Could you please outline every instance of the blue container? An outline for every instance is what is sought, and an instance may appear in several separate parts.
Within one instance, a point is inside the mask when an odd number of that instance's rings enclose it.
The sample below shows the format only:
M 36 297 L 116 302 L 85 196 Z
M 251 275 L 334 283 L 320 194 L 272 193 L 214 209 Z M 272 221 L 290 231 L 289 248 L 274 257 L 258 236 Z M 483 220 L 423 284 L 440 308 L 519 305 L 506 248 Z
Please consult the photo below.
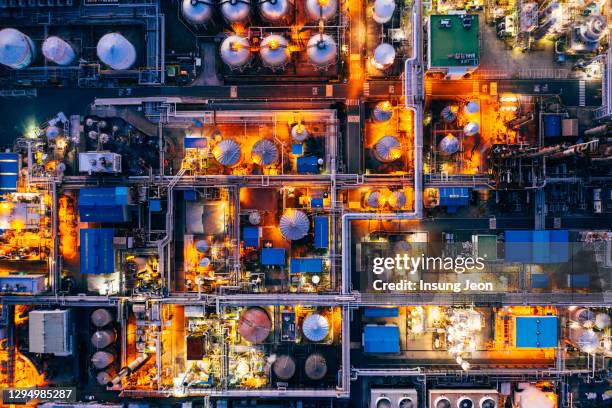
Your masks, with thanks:
M 114 229 L 108 228 L 87 228 L 80 230 L 80 270 L 81 274 L 108 274 L 114 272 L 114 250 L 113 245 Z
M 325 216 L 315 216 L 314 219 L 314 244 L 315 248 L 320 249 L 327 249 L 329 246 L 329 217 Z
M 290 273 L 323 273 L 323 259 L 319 258 L 290 258 Z
M 12 192 L 16 192 L 17 188 L 19 168 L 19 155 L 15 153 L 0 153 L 0 194 Z
M 544 133 L 544 137 L 561 137 L 562 133 L 562 115 L 544 115 L 543 118 Z

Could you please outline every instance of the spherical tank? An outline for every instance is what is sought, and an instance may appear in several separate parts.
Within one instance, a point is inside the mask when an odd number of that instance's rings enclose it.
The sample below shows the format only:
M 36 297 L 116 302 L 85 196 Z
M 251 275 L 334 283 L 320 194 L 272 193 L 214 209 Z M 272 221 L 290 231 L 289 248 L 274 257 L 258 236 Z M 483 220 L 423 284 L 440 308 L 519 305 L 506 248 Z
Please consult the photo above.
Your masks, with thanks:
M 276 22 L 282 20 L 290 14 L 292 5 L 289 0 L 260 0 L 259 5 L 259 9 L 262 19 L 271 22 Z
M 401 149 L 401 144 L 398 139 L 394 136 L 384 136 L 375 144 L 373 151 L 375 158 L 381 162 L 386 163 L 392 162 L 400 158 L 402 154 Z
M 595 318 L 595 325 L 598 329 L 603 330 L 609 327 L 610 327 L 612 318 L 606 313 L 598 313 Z
M 303 142 L 309 135 L 309 133 L 307 129 L 303 124 L 299 123 L 298 123 L 291 128 L 291 135 L 292 139 L 298 142 Z
M 267 338 L 270 333 L 272 325 L 269 315 L 264 309 L 257 307 L 253 307 L 245 310 L 241 315 L 238 324 L 238 331 L 245 340 L 251 343 L 261 343 Z
M 479 102 L 477 101 L 471 101 L 466 104 L 464 109 L 466 113 L 471 114 L 473 114 L 478 113 L 479 109 Z
M 323 21 L 327 21 L 336 16 L 337 12 L 337 0 L 306 0 L 306 11 L 310 19 L 314 21 L 318 21 L 322 19 Z
M 100 38 L 97 44 L 97 55 L 100 60 L 114 70 L 125 70 L 131 68 L 136 61 L 136 50 L 132 43 L 127 40 L 124 36 L 118 33 L 109 33 Z
M 103 369 L 107 367 L 114 362 L 114 357 L 111 353 L 104 351 L 98 351 L 92 355 L 91 361 L 92 365 L 97 369 Z
M 273 68 L 282 67 L 288 63 L 290 55 L 288 49 L 288 41 L 282 35 L 276 34 L 271 34 L 264 38 L 260 47 L 260 56 L 264 65 Z
M 208 22 L 211 18 L 213 13 L 213 3 L 207 0 L 183 0 L 181 9 L 183 15 L 186 20 L 196 25 L 200 24 L 204 24 Z
M 70 44 L 59 37 L 55 36 L 50 36 L 42 43 L 42 52 L 46 59 L 62 66 L 70 65 L 76 59 L 76 54 L 73 48 Z
M 337 45 L 334 39 L 330 36 L 326 34 L 314 34 L 309 40 L 307 46 L 307 51 L 310 62 L 315 66 L 324 67 L 332 64 L 336 61 L 337 53 Z
M 438 147 L 441 153 L 447 155 L 451 155 L 457 152 L 460 146 L 459 141 L 456 137 L 451 134 L 446 135 L 440 142 Z
M 248 39 L 237 35 L 230 35 L 222 43 L 220 49 L 221 58 L 226 64 L 232 68 L 239 68 L 245 65 L 249 62 L 251 55 L 249 47 L 250 47 Z
M 105 326 L 109 324 L 113 321 L 113 317 L 110 312 L 106 309 L 101 308 L 94 311 L 91 316 L 91 321 L 93 325 L 97 327 L 101 327 Z
M 302 331 L 305 337 L 309 340 L 313 342 L 319 342 L 323 340 L 328 336 L 330 327 L 327 318 L 319 314 L 311 314 L 305 318 L 302 324 Z
M 464 126 L 464 132 L 467 136 L 471 136 L 477 134 L 479 131 L 480 127 L 478 123 L 476 122 L 470 122 Z
M 403 191 L 394 191 L 390 196 L 388 200 L 388 202 L 391 207 L 392 208 L 396 210 L 403 209 L 406 204 L 406 197 Z
M 243 23 L 249 19 L 250 9 L 250 1 L 246 0 L 223 0 L 220 2 L 221 8 L 221 12 L 223 16 L 230 24 L 239 23 Z
M 373 11 L 373 18 L 377 23 L 382 24 L 389 22 L 392 18 L 396 5 L 394 0 L 376 0 L 374 4 Z
M 292 356 L 286 355 L 282 355 L 277 357 L 277 358 L 273 364 L 273 372 L 279 379 L 284 380 L 288 380 L 292 378 L 296 370 L 296 366 L 295 361 Z
M 313 353 L 307 358 L 305 362 L 304 369 L 306 376 L 310 379 L 315 381 L 320 380 L 326 376 L 328 370 L 327 367 L 327 362 L 325 358 L 321 354 L 317 353 Z
M 116 339 L 116 332 L 109 330 L 99 330 L 94 333 L 91 338 L 92 345 L 97 348 L 101 349 L 106 347 L 113 343 Z
M 279 224 L 280 231 L 284 238 L 288 240 L 298 240 L 304 237 L 308 233 L 310 226 L 310 222 L 307 216 L 304 212 L 297 210 L 287 210 L 281 217 Z
M 240 162 L 241 156 L 241 149 L 238 143 L 231 139 L 226 139 L 216 144 L 212 151 L 214 158 L 222 165 L 228 167 L 232 167 L 236 165 Z
M 254 163 L 263 166 L 268 166 L 273 164 L 278 161 L 279 153 L 277 148 L 275 144 L 270 140 L 266 139 L 262 139 L 254 144 L 251 151 L 251 157 Z
M 6 28 L 1 30 L 0 31 L 0 64 L 7 66 L 14 69 L 21 69 L 30 65 L 35 55 L 35 49 L 34 44 L 28 36 L 18 30 L 11 28 Z
M 376 48 L 373 56 L 372 63 L 376 69 L 384 70 L 392 66 L 394 62 L 396 53 L 394 48 L 391 44 L 385 43 L 380 43 Z

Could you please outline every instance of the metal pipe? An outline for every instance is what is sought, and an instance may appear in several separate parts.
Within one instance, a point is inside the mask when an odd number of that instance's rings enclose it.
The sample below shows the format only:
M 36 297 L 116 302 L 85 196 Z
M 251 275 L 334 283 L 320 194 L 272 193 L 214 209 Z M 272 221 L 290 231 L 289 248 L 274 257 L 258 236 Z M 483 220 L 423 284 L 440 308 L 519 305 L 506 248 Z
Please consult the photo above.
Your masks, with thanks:
M 151 357 L 147 354 L 141 354 L 135 359 L 125 367 L 122 368 L 119 372 L 107 385 L 108 387 L 112 387 L 120 383 L 122 379 L 126 377 L 136 371 Z

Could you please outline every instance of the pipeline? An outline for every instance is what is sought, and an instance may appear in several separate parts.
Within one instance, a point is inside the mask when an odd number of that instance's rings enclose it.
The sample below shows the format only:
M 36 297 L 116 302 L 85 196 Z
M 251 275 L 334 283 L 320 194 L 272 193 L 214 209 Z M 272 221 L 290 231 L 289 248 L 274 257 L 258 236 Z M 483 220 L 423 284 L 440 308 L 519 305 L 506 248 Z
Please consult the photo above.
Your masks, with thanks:
M 120 383 L 122 379 L 126 377 L 139 369 L 149 358 L 149 354 L 141 354 L 135 359 L 125 367 L 122 368 L 119 372 L 107 385 L 108 387 L 112 387 Z

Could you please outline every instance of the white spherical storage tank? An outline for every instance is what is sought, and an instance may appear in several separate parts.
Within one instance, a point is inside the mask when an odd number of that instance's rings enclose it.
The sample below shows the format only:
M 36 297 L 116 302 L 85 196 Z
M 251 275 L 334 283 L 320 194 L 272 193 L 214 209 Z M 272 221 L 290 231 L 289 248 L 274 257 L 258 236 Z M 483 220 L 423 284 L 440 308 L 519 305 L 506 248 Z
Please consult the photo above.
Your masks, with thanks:
M 292 4 L 289 0 L 261 0 L 259 3 L 259 9 L 261 17 L 265 20 L 271 22 L 276 22 L 281 20 L 288 16 L 291 12 L 291 8 Z
M 337 45 L 335 40 L 330 36 L 326 34 L 314 34 L 309 40 L 307 46 L 307 50 L 309 61 L 314 65 L 318 67 L 323 67 L 331 65 L 336 61 L 337 55 Z
M 337 12 L 338 5 L 337 0 L 306 0 L 306 11 L 310 19 L 314 21 L 318 21 L 320 20 L 327 21 L 331 19 L 336 16 Z
M 214 3 L 210 1 L 206 0 L 183 0 L 181 7 L 182 14 L 186 20 L 197 25 L 206 23 L 211 19 L 213 12 Z
M 250 0 L 223 0 L 219 3 L 221 7 L 221 13 L 228 23 L 233 24 L 242 23 L 246 22 L 249 18 L 250 12 Z
M 385 43 L 381 43 L 375 48 L 372 60 L 372 64 L 376 69 L 380 70 L 384 70 L 392 66 L 395 60 L 396 53 L 394 48 L 391 44 Z
M 13 28 L 8 28 L 0 30 L 0 64 L 1 64 L 14 69 L 21 69 L 30 65 L 35 55 L 35 49 L 34 44 L 30 38 L 25 34 Z
M 42 49 L 43 54 L 46 59 L 59 65 L 66 66 L 72 64 L 76 57 L 76 54 L 72 46 L 66 41 L 56 36 L 50 36 L 43 42 Z
M 260 47 L 260 56 L 264 65 L 273 68 L 278 68 L 286 65 L 289 61 L 290 55 L 288 49 L 288 41 L 282 35 L 276 34 L 271 34 L 264 38 Z
M 124 36 L 118 33 L 109 33 L 100 38 L 97 45 L 97 55 L 100 60 L 114 70 L 125 70 L 130 68 L 135 64 L 137 55 L 136 50 L 132 43 L 127 40 Z
M 396 7 L 395 0 L 376 0 L 374 4 L 373 11 L 373 18 L 377 23 L 381 24 L 385 24 L 391 20 Z
M 225 64 L 234 69 L 241 68 L 249 62 L 251 57 L 249 42 L 247 38 L 236 35 L 230 35 L 221 43 L 220 52 L 221 58 Z

